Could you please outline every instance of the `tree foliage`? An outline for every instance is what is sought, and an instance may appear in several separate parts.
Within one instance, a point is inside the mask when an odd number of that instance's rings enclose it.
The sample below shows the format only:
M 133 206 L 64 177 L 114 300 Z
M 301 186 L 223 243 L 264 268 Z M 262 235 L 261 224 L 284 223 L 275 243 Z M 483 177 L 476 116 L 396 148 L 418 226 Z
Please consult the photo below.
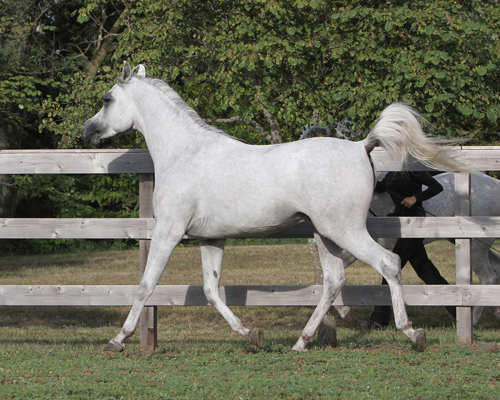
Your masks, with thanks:
M 255 130 L 248 125 L 252 119 L 260 123 L 276 142 L 276 134 L 284 141 L 295 140 L 298 131 L 318 108 L 326 123 L 347 118 L 358 121 L 358 129 L 365 132 L 383 108 L 394 101 L 404 101 L 417 107 L 432 123 L 439 135 L 471 137 L 482 143 L 498 139 L 495 135 L 497 118 L 500 114 L 498 76 L 498 20 L 500 15 L 496 2 L 394 1 L 383 2 L 373 1 L 338 2 L 326 1 L 298 1 L 281 2 L 253 0 L 222 2 L 194 2 L 181 0 L 160 4 L 144 1 L 131 10 L 131 26 L 121 37 L 122 45 L 115 55 L 117 61 L 124 58 L 146 63 L 152 73 L 170 82 L 201 115 L 208 119 L 221 119 L 242 116 L 246 124 L 232 129 L 238 136 L 263 142 Z
M 120 6 L 128 11 L 124 30 L 117 38 L 116 46 L 91 84 L 77 75 L 70 84 L 83 99 L 71 99 L 75 91 L 68 92 L 57 104 L 51 104 L 52 113 L 45 126 L 60 135 L 66 131 L 78 133 L 78 124 L 95 111 L 93 103 L 116 78 L 122 60 L 147 64 L 148 73 L 166 80 L 208 121 L 223 121 L 225 130 L 252 143 L 265 143 L 295 140 L 299 131 L 319 108 L 323 124 L 348 118 L 358 122 L 357 130 L 366 132 L 384 107 L 395 101 L 404 101 L 417 107 L 435 127 L 435 134 L 473 138 L 475 144 L 495 143 L 498 138 L 496 123 L 500 114 L 498 74 L 498 25 L 500 14 L 495 1 L 418 1 L 361 1 L 347 2 L 298 0 L 284 2 L 255 0 L 206 2 L 177 0 L 166 2 L 146 0 Z M 88 1 L 86 8 L 80 9 L 78 19 L 85 24 L 103 1 Z M 63 124 L 59 124 L 63 115 L 67 117 Z
M 148 74 L 166 80 L 204 118 L 249 143 L 261 144 L 294 141 L 318 109 L 320 125 L 347 120 L 356 121 L 355 131 L 366 134 L 382 110 L 392 102 L 403 101 L 416 107 L 431 123 L 430 133 L 447 137 L 466 137 L 473 144 L 498 144 L 499 133 L 497 126 L 500 115 L 499 32 L 500 9 L 494 0 L 448 1 L 357 0 L 351 1 L 294 0 L 286 1 L 265 0 L 171 1 L 144 0 L 138 1 L 72 0 L 63 2 L 23 0 L 2 1 L 0 64 L 0 127 L 9 126 L 25 138 L 17 147 L 85 147 L 81 137 L 81 124 L 99 109 L 101 97 L 117 79 L 123 60 L 147 65 Z M 26 190 L 27 202 L 59 193 L 51 212 L 57 216 L 93 215 L 113 214 L 136 208 L 130 204 L 120 206 L 112 187 L 124 195 L 135 191 L 133 179 L 126 178 L 126 186 L 119 186 L 120 177 L 112 177 L 108 187 L 94 177 L 63 177 L 50 181 L 43 177 L 19 177 L 17 182 Z M 109 141 L 103 146 L 129 148 L 145 146 L 140 134 Z M 94 201 L 86 195 L 67 196 L 69 188 L 94 195 L 102 189 L 103 201 Z

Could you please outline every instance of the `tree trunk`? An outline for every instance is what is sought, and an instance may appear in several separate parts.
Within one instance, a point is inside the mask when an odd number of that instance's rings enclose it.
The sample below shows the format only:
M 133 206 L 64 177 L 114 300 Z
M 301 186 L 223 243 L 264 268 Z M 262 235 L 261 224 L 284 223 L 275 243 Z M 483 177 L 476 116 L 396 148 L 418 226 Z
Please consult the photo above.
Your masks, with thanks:
M 113 25 L 109 32 L 98 44 L 97 50 L 95 52 L 92 57 L 86 79 L 89 80 L 93 80 L 99 68 L 107 56 L 109 54 L 113 52 L 117 47 L 117 43 L 113 43 L 113 38 L 119 33 L 127 17 L 129 12 L 128 8 L 125 8 L 121 13 L 118 18 Z
M 12 175 L 0 175 L 0 218 L 12 218 L 20 200 L 20 192 L 17 187 L 13 184 L 13 180 Z M 12 142 L 12 137 L 18 137 L 11 131 L 10 127 L 0 126 L 0 150 L 16 148 Z
M 108 55 L 112 53 L 117 48 L 118 44 L 112 40 L 119 33 L 129 14 L 128 8 L 125 8 L 114 23 L 106 36 L 97 40 L 97 46 L 90 62 L 86 77 L 86 81 L 92 81 L 95 77 L 100 67 Z M 58 144 L 58 149 L 66 148 L 69 141 L 68 135 L 63 134 Z M 102 22 L 100 20 L 100 31 L 104 31 L 104 23 L 107 18 L 107 16 L 103 14 Z

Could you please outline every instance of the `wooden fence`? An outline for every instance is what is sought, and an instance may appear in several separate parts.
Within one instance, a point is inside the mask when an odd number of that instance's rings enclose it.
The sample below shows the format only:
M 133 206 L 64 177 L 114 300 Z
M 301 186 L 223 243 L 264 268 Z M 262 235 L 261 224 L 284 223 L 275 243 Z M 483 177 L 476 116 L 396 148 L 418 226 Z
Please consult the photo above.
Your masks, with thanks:
M 140 218 L 54 219 L 0 219 L 0 239 L 30 239 L 35 238 L 56 239 L 69 238 L 92 239 L 140 239 L 140 271 L 144 269 L 155 224 L 152 212 L 152 200 L 154 169 L 148 150 L 1 150 L 0 155 L 0 174 L 102 174 L 135 173 L 140 174 L 139 192 L 140 202 Z M 470 218 L 470 175 L 456 174 L 456 217 L 408 218 L 368 218 L 368 228 L 373 237 L 419 237 L 456 239 L 456 266 L 457 276 L 455 285 L 404 285 L 405 304 L 415 306 L 457 306 L 457 334 L 461 341 L 472 341 L 472 327 L 471 306 L 500 306 L 500 285 L 471 285 L 470 238 L 500 237 L 500 216 Z M 0 285 L 0 306 L 131 306 L 137 292 L 138 285 Z M 322 285 L 299 286 L 243 285 L 221 287 L 221 295 L 228 305 L 283 306 L 316 306 L 322 291 Z M 156 343 L 156 306 L 171 306 L 208 305 L 201 286 L 193 285 L 159 285 L 148 302 L 140 322 L 141 348 L 152 349 Z M 389 305 L 391 301 L 387 286 L 375 285 L 347 285 L 335 301 L 334 305 Z M 465 147 L 458 151 L 462 160 L 479 171 L 500 171 L 500 147 Z M 400 170 L 402 166 L 390 159 L 382 149 L 375 149 L 372 155 L 378 171 Z M 269 237 L 311 238 L 313 232 L 310 224 L 305 223 Z M 411 170 L 428 170 L 419 163 L 409 164 Z

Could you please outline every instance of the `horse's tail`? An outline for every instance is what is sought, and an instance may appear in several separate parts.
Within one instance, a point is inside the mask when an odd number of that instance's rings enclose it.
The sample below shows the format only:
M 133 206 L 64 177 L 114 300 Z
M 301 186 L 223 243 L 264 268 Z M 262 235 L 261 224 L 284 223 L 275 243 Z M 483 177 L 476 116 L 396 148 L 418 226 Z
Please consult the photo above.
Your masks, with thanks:
M 384 148 L 392 158 L 400 162 L 405 162 L 408 154 L 425 165 L 439 170 L 472 172 L 470 168 L 456 159 L 456 149 L 454 145 L 464 142 L 459 140 L 450 140 L 428 137 L 423 131 L 419 120 L 425 121 L 415 109 L 403 103 L 394 103 L 384 109 L 376 124 L 367 137 L 363 142 L 368 153 L 369 154 L 377 144 Z

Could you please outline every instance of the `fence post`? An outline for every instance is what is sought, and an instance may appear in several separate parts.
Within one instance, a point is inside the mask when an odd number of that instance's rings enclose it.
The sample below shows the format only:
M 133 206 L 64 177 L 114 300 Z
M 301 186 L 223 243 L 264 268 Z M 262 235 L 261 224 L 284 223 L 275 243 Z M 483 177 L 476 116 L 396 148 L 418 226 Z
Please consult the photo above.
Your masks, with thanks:
M 140 329 L 140 346 L 142 350 L 153 351 L 157 345 L 157 306 L 145 307 L 141 314 L 139 323 Z M 153 218 L 153 208 L 152 204 L 154 181 L 154 174 L 139 174 L 139 218 Z M 142 277 L 145 269 L 150 247 L 150 240 L 140 240 L 140 276 Z
M 456 239 L 456 285 L 469 285 L 472 283 L 471 262 L 471 239 Z M 455 173 L 455 216 L 470 216 L 471 211 L 470 200 L 470 191 L 471 175 L 467 173 Z M 457 307 L 457 335 L 461 343 L 472 343 L 473 339 L 472 312 L 472 307 Z

